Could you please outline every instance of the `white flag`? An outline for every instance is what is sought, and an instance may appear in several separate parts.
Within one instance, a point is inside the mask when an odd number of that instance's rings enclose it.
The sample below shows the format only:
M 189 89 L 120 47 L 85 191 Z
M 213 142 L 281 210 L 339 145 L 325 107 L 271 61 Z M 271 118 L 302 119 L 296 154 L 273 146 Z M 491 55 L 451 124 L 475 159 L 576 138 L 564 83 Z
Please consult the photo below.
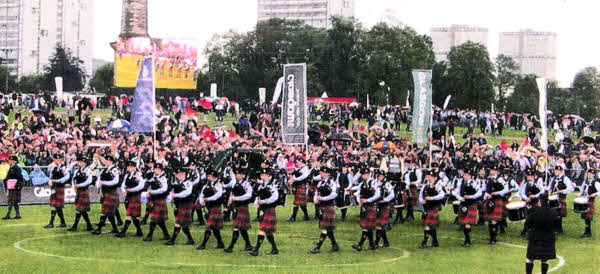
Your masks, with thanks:
M 282 91 L 283 86 L 284 82 L 284 78 L 282 76 L 278 81 L 276 85 L 272 102 L 272 106 L 273 105 L 277 103 Z
M 542 130 L 542 134 L 540 142 L 541 147 L 543 151 L 546 151 L 548 146 L 547 125 L 547 78 L 537 78 L 536 81 L 538 87 L 539 93 L 539 112 L 540 122 Z
M 445 100 L 443 107 L 443 110 L 447 110 L 446 109 L 450 101 L 451 97 L 451 95 L 448 95 Z
M 259 100 L 261 104 L 265 103 L 266 101 L 266 88 L 259 88 Z
M 405 107 L 408 108 L 410 107 L 409 101 L 410 95 L 410 91 L 411 90 L 407 91 L 407 95 Z

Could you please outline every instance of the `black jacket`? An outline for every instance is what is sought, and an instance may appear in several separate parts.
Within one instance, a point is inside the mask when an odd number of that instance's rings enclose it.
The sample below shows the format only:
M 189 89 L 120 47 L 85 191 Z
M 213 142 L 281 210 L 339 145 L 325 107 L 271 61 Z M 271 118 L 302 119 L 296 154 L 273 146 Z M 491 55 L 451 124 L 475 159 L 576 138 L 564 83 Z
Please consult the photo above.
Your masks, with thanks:
M 529 228 L 527 252 L 527 258 L 531 260 L 540 260 L 544 261 L 556 258 L 555 237 L 554 228 L 554 222 L 558 217 L 556 211 L 548 207 L 538 207 L 530 209 L 526 222 Z

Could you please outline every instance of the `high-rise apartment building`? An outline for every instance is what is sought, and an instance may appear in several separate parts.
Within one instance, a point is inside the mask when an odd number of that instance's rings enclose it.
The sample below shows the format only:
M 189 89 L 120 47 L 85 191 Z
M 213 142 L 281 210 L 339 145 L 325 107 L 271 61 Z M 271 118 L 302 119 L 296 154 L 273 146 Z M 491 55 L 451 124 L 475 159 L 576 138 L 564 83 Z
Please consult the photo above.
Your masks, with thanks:
M 499 53 L 511 57 L 520 64 L 521 74 L 534 74 L 540 77 L 545 77 L 549 79 L 556 79 L 556 58 L 557 54 L 556 47 L 556 33 L 535 31 L 528 29 L 512 32 L 503 32 L 500 34 Z
M 328 28 L 330 25 L 330 19 L 335 16 L 340 16 L 350 18 L 354 17 L 355 4 L 355 0 L 258 0 L 258 21 L 265 21 L 274 18 L 278 18 L 292 20 L 300 20 L 311 26 L 321 28 Z
M 451 25 L 450 27 L 432 28 L 431 31 L 431 35 L 433 43 L 433 46 L 437 61 L 443 61 L 447 59 L 447 56 L 452 47 L 458 46 L 468 41 L 481 44 L 488 48 L 488 29 L 486 28 L 463 25 Z

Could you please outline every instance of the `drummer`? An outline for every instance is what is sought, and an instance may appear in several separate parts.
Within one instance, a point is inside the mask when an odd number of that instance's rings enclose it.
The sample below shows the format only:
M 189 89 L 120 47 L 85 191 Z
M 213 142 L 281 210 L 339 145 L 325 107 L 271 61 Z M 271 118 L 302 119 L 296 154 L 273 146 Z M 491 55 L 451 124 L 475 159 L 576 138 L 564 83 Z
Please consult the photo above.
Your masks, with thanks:
M 581 187 L 580 197 L 588 197 L 588 210 L 586 213 L 582 213 L 582 218 L 585 222 L 585 233 L 579 238 L 589 238 L 592 236 L 591 231 L 591 223 L 593 220 L 595 205 L 595 199 L 598 195 L 600 190 L 600 182 L 595 178 L 596 170 L 588 169 L 586 173 L 587 173 L 586 178 L 584 182 Z
M 537 201 L 546 193 L 543 181 L 540 177 L 536 179 L 536 170 L 532 168 L 526 170 L 526 182 L 523 183 L 519 191 L 519 195 L 523 201 L 527 202 L 529 208 L 533 208 L 537 206 Z M 526 222 L 521 233 L 522 237 L 526 236 L 527 228 Z
M 549 194 L 549 199 L 553 195 L 558 195 L 560 203 L 559 217 L 555 225 L 555 231 L 559 234 L 563 234 L 562 219 L 567 216 L 567 205 L 566 201 L 567 195 L 573 191 L 574 189 L 572 181 L 566 176 L 564 174 L 564 167 L 560 164 L 555 167 L 554 171 L 555 175 L 550 182 L 548 186 L 547 190 Z

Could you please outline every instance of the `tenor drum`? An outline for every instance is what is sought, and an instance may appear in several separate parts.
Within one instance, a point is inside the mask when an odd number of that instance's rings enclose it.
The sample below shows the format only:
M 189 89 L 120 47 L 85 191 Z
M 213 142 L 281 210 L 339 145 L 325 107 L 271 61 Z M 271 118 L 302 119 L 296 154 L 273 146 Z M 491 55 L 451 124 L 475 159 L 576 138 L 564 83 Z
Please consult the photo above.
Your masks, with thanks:
M 578 197 L 574 199 L 573 210 L 576 213 L 587 213 L 588 211 L 588 198 L 582 197 Z
M 506 207 L 508 211 L 508 218 L 511 222 L 515 222 L 524 220 L 526 217 L 526 209 L 527 203 L 523 201 L 514 201 L 507 204 Z
M 549 206 L 552 208 L 560 208 L 560 203 L 559 196 L 557 195 L 552 195 L 548 197 Z

